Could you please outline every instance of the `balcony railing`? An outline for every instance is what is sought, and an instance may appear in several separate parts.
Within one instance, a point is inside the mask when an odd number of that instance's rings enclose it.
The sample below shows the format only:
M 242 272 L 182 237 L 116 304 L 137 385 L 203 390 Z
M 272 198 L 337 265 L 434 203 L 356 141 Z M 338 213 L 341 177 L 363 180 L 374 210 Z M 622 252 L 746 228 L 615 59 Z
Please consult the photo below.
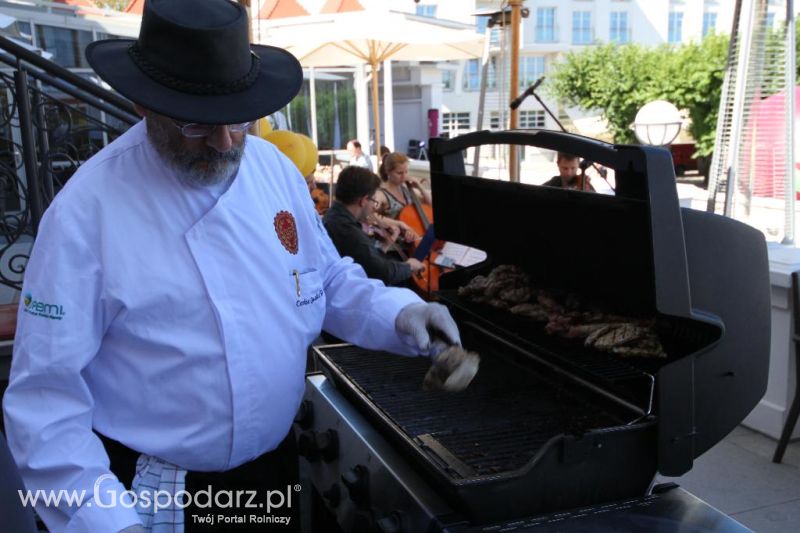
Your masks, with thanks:
M 137 121 L 132 104 L 123 98 L 28 50 L 7 39 L 0 37 L 0 284 L 20 290 L 32 243 L 35 238 L 42 215 L 57 193 L 80 165 Z

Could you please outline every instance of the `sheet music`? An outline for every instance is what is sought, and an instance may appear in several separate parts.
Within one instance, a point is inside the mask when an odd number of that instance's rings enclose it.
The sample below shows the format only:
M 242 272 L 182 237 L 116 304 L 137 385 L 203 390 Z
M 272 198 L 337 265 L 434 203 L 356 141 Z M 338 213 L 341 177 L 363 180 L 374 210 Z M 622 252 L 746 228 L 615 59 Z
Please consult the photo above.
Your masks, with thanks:
M 456 265 L 465 267 L 479 263 L 485 260 L 487 256 L 486 253 L 481 250 L 473 248 L 453 242 L 446 242 L 441 250 L 440 255 L 444 255 L 453 261 Z

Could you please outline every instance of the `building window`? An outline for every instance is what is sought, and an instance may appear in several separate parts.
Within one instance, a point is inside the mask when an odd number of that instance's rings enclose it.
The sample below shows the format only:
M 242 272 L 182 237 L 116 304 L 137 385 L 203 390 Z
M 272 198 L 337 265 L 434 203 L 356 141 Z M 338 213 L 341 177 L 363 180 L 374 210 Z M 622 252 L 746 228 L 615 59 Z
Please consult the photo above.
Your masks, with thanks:
M 524 110 L 519 112 L 519 128 L 545 128 L 545 112 L 541 110 Z
M 519 76 L 520 88 L 525 88 L 532 84 L 538 79 L 545 74 L 545 56 L 520 56 Z
M 480 16 L 476 18 L 477 22 L 476 23 L 477 32 L 483 36 L 484 35 L 489 21 L 489 17 Z M 500 41 L 500 26 L 496 26 L 492 27 L 490 33 L 490 44 L 494 45 L 498 45 Z
M 436 14 L 437 6 L 435 5 L 419 5 L 419 3 L 416 7 L 416 15 L 435 18 Z
M 578 11 L 573 12 L 572 23 L 572 44 L 590 44 L 592 41 L 591 18 L 591 11 Z
M 682 40 L 682 30 L 683 12 L 674 11 L 669 13 L 668 32 L 668 43 L 680 43 Z
M 630 42 L 630 33 L 628 27 L 628 12 L 621 11 L 623 12 L 610 12 L 610 23 L 609 40 L 613 43 L 624 44 Z
M 63 67 L 70 68 L 88 68 L 89 66 L 85 59 L 84 52 L 87 45 L 94 40 L 91 32 L 36 24 L 37 46 L 53 54 L 53 61 Z
M 463 81 L 462 85 L 463 89 L 469 91 L 480 89 L 480 77 L 482 68 L 481 59 L 470 59 L 465 62 L 463 76 Z M 487 88 L 492 89 L 496 88 L 497 80 L 497 72 L 496 67 L 497 57 L 490 57 L 487 72 Z
M 33 45 L 33 38 L 32 34 L 31 25 L 29 22 L 17 21 L 15 23 L 17 32 L 19 35 L 19 39 L 29 44 Z
M 535 40 L 540 43 L 545 42 L 556 42 L 556 30 L 555 26 L 556 14 L 556 8 L 552 7 L 553 8 L 537 8 L 536 15 Z
M 459 135 L 468 132 L 470 129 L 470 112 L 460 112 L 458 113 L 442 113 L 442 123 L 443 135 L 447 138 Z
M 717 12 L 705 12 L 703 16 L 703 21 L 702 36 L 704 37 L 710 33 L 714 32 L 716 28 Z
M 445 91 L 451 91 L 454 89 L 455 81 L 455 72 L 452 70 L 446 69 L 442 71 L 442 89 Z
M 498 111 L 491 111 L 490 115 L 490 119 L 489 128 L 492 130 L 497 130 L 501 129 L 499 113 Z
M 468 90 L 479 90 L 481 65 L 479 59 L 470 59 L 465 62 L 463 76 L 463 89 Z

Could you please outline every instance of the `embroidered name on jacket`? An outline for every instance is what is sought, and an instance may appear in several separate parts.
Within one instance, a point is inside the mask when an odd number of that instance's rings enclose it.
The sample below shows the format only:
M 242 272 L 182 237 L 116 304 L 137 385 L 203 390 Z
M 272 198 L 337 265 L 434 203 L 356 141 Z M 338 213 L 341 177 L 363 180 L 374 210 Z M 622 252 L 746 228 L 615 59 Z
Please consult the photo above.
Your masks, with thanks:
M 23 300 L 25 312 L 34 316 L 38 316 L 55 320 L 61 320 L 66 315 L 62 305 L 48 303 L 34 299 L 31 293 L 26 293 Z
M 300 307 L 312 304 L 318 300 L 322 297 L 324 293 L 324 289 L 319 289 L 313 296 L 306 298 L 296 300 L 296 307 Z

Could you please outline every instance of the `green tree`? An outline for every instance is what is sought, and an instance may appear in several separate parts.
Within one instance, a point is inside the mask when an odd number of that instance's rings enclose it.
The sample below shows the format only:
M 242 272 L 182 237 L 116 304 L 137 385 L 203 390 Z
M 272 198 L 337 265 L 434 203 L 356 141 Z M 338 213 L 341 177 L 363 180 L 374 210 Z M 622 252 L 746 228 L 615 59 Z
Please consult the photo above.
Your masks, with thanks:
M 721 89 L 724 78 L 729 44 L 729 37 L 725 35 L 710 34 L 699 43 L 691 43 L 675 49 L 673 53 L 672 69 L 663 80 L 665 86 L 659 96 L 675 104 L 679 109 L 686 110 L 691 120 L 688 129 L 697 144 L 695 157 L 708 157 L 713 152 L 716 133 L 716 128 L 721 97 Z
M 648 102 L 657 99 L 665 99 L 688 111 L 691 121 L 690 132 L 698 142 L 697 155 L 707 155 L 713 150 L 714 134 L 728 43 L 727 37 L 712 35 L 700 42 L 675 48 L 670 46 L 646 47 L 634 44 L 622 45 L 606 44 L 567 54 L 563 60 L 555 65 L 551 75 L 550 92 L 566 104 L 600 112 L 607 121 L 615 142 L 628 143 L 636 141 L 631 126 L 639 109 Z
M 575 52 L 568 53 L 563 60 L 555 65 L 550 75 L 549 92 L 568 105 L 601 113 L 608 123 L 610 131 L 615 141 L 625 143 L 636 141 L 630 127 L 639 108 L 655 98 L 664 65 L 659 59 L 665 55 L 661 49 L 649 49 L 633 44 L 622 45 L 605 44 Z

